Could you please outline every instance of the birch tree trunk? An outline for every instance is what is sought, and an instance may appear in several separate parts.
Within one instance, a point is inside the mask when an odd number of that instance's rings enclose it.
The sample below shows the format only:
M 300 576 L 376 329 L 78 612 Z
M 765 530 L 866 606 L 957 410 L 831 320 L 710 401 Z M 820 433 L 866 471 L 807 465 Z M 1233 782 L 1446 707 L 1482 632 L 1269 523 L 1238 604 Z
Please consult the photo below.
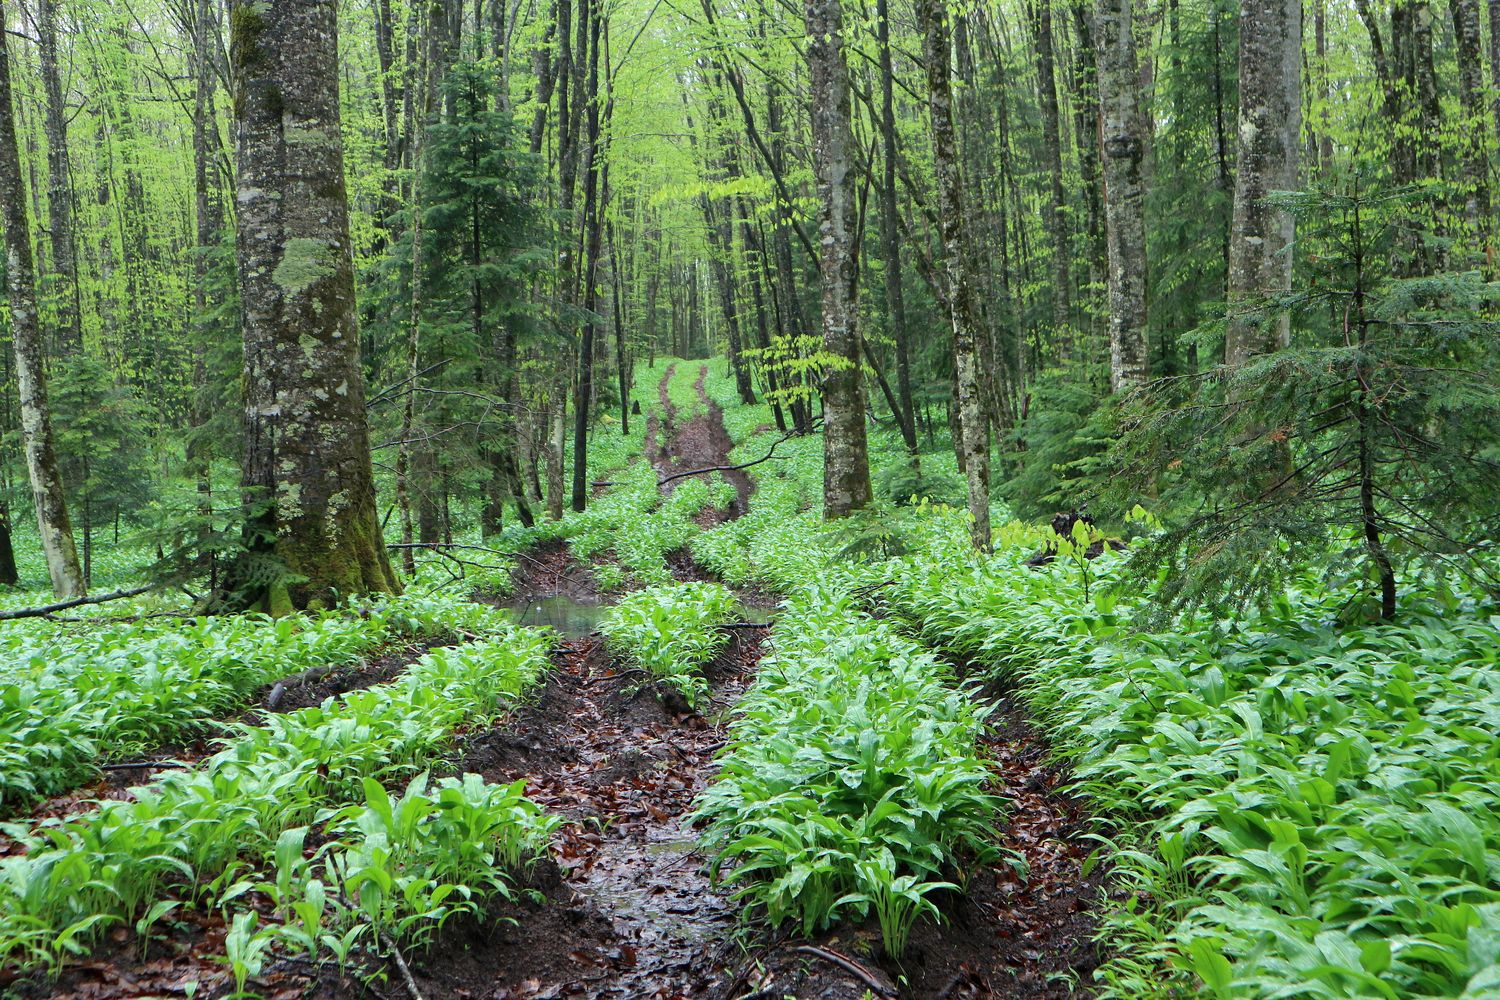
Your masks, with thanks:
M 1108 263 L 1110 367 L 1111 390 L 1119 394 L 1145 382 L 1149 374 L 1146 334 L 1146 256 L 1142 167 L 1146 149 L 1134 31 L 1133 0 L 1100 0 L 1097 12 L 1097 75 L 1101 109 L 1102 154 Z
M 380 533 L 376 509 L 360 359 L 340 122 L 337 21 L 335 0 L 282 0 L 274 4 L 235 0 L 231 7 L 231 63 L 237 138 L 238 257 L 244 322 L 245 388 L 243 482 L 251 506 L 247 529 L 251 550 L 236 572 L 229 601 L 279 614 L 297 608 L 325 607 L 348 595 L 398 590 Z
M 17 138 L 16 118 L 11 89 L 9 52 L 5 33 L 6 13 L 0 0 L 0 209 L 3 213 L 12 346 L 15 357 L 23 445 L 41 540 L 54 595 L 61 599 L 83 596 L 86 590 L 66 506 L 62 479 L 55 455 L 38 315 L 31 238 Z
M 74 234 L 71 171 L 67 140 L 67 113 L 58 60 L 55 0 L 38 0 L 37 14 L 38 50 L 46 100 L 45 127 L 47 142 L 49 236 L 52 255 L 51 267 L 55 285 L 50 296 L 56 311 L 56 342 L 59 353 L 72 354 L 82 349 L 81 302 Z
M 973 280 L 967 266 L 965 247 L 965 205 L 953 120 L 946 0 L 917 0 L 917 17 L 923 40 L 938 197 L 938 216 L 943 247 L 949 317 L 954 337 L 955 389 L 962 463 L 967 481 L 972 540 L 976 548 L 987 552 L 991 546 L 988 424 L 984 416 L 980 389 L 976 342 Z
M 1237 165 L 1228 270 L 1229 319 L 1225 342 L 1225 362 L 1240 366 L 1253 357 L 1289 346 L 1290 320 L 1286 309 L 1266 308 L 1266 300 L 1287 293 L 1291 284 L 1291 257 L 1286 251 L 1293 238 L 1293 220 L 1290 213 L 1271 204 L 1267 197 L 1274 190 L 1290 190 L 1297 186 L 1301 115 L 1300 78 L 1301 0 L 1241 0 L 1239 44 L 1240 103 L 1237 134 Z
M 820 270 L 822 293 L 822 349 L 838 360 L 823 376 L 822 393 L 824 412 L 824 513 L 827 518 L 843 517 L 868 505 L 872 497 L 865 426 L 865 392 L 863 383 L 857 301 L 856 207 L 850 89 L 844 53 L 841 0 L 806 0 L 807 57 L 811 76 L 812 118 L 819 206 Z

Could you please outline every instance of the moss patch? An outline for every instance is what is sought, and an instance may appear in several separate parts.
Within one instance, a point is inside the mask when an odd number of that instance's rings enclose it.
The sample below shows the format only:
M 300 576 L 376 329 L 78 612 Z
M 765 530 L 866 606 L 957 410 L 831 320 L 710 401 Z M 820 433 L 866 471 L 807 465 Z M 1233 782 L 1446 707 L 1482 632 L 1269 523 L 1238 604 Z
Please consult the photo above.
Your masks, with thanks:
M 318 281 L 335 273 L 337 266 L 337 258 L 327 241 L 313 238 L 294 238 L 287 241 L 280 261 L 273 274 L 273 279 L 288 297 L 297 297 Z

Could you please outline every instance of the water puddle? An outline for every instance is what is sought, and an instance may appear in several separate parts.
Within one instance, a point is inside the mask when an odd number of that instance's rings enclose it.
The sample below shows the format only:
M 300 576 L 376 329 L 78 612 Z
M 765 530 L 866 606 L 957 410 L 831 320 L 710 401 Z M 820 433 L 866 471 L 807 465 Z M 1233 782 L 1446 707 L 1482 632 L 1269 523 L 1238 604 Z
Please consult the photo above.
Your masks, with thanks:
M 609 609 L 609 605 L 584 602 L 562 595 L 539 597 L 523 603 L 510 604 L 507 608 L 522 626 L 549 626 L 566 639 L 584 638 L 595 632 L 600 621 Z M 765 624 L 773 619 L 775 612 L 764 608 L 743 607 L 740 616 L 742 623 Z
M 581 602 L 566 596 L 558 595 L 547 597 L 535 598 L 525 603 L 509 605 L 507 609 L 514 615 L 518 623 L 524 626 L 549 626 L 566 638 L 583 638 L 596 631 L 598 623 L 608 609 L 605 605 Z

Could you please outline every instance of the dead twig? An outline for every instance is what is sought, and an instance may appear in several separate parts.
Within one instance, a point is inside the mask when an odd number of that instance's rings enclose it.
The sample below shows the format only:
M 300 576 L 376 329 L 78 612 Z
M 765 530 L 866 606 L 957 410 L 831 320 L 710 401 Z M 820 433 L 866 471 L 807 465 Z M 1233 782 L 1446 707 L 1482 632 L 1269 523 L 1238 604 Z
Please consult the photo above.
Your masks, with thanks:
M 333 665 L 323 665 L 310 668 L 275 682 L 265 701 L 266 708 L 274 710 L 280 702 L 288 688 L 300 686 L 321 679 L 335 669 Z M 360 663 L 361 669 L 365 664 Z
M 57 602 L 47 605 L 0 612 L 0 621 L 47 616 L 56 612 L 80 606 L 98 604 L 137 596 L 153 589 L 151 585 L 119 590 L 100 595 L 79 597 Z
M 388 934 L 381 932 L 380 937 L 383 946 L 395 964 L 403 980 L 411 1000 L 424 1000 L 423 996 L 420 991 L 402 954 Z
M 889 984 L 876 976 L 873 972 L 854 960 L 837 952 L 809 945 L 803 945 L 792 949 L 796 952 L 813 956 L 840 968 L 861 980 L 867 987 L 881 996 L 893 997 L 898 994 Z
M 772 443 L 766 455 L 758 459 L 741 464 L 728 466 L 720 465 L 691 470 L 675 474 L 659 479 L 657 485 L 659 489 L 668 483 L 685 477 L 713 472 L 725 472 L 742 470 L 765 462 L 773 458 L 776 446 L 798 435 L 790 432 Z
M 146 769 L 183 769 L 190 765 L 180 761 L 169 759 L 154 760 L 123 762 L 98 765 L 99 770 L 107 772 Z

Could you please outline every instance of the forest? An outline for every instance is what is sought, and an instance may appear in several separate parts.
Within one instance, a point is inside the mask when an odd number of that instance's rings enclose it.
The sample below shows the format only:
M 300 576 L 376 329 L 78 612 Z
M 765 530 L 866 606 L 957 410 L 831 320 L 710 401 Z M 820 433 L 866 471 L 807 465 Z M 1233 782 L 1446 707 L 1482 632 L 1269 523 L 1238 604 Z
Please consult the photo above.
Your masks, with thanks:
M 113 0 L 0 0 L 0 999 L 466 1000 L 580 997 L 733 1000 L 1500 998 L 1500 0 Z

